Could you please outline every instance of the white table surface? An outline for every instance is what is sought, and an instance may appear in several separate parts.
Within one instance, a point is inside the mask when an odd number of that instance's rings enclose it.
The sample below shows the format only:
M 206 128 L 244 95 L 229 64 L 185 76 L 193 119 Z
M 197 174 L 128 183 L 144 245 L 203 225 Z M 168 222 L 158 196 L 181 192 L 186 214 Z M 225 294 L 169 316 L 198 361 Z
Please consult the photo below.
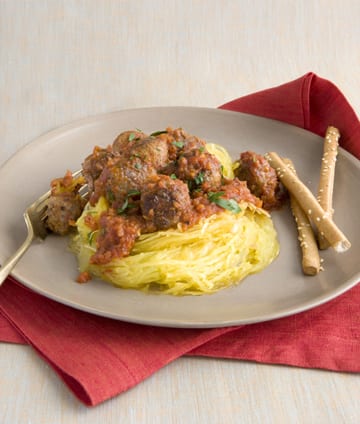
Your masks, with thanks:
M 265 0 L 0 0 L 0 164 L 31 140 L 49 130 L 82 117 L 120 109 L 147 106 L 177 105 L 214 107 L 240 96 L 294 79 L 312 71 L 338 85 L 360 115 L 360 2 L 356 0 L 319 0 L 315 1 Z M 131 390 L 94 408 L 87 408 L 76 400 L 51 369 L 27 346 L 0 343 L 0 424 L 95 423 L 338 423 L 360 423 L 360 375 L 216 359 L 180 358 Z

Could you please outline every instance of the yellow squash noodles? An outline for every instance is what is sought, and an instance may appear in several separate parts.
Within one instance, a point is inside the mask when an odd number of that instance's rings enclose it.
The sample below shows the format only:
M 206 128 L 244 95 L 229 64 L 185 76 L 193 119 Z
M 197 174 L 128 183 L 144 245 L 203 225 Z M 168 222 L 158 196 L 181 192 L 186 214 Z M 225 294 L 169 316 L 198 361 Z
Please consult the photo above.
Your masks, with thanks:
M 247 203 L 242 203 L 240 213 L 234 213 L 227 211 L 203 219 L 197 224 L 185 230 L 178 228 L 141 235 L 136 242 L 129 256 L 114 260 L 104 265 L 91 264 L 90 257 L 95 253 L 97 233 L 84 224 L 84 217 L 89 213 L 96 217 L 108 208 L 105 198 L 101 198 L 93 208 L 88 204 L 77 222 L 78 233 L 72 241 L 72 247 L 78 258 L 80 272 L 86 271 L 118 287 L 156 291 L 176 295 L 213 293 L 221 289 L 238 283 L 248 275 L 259 272 L 271 263 L 278 254 L 279 250 L 277 235 L 270 217 L 264 210 Z
M 214 143 L 207 143 L 206 146 L 206 150 L 210 153 L 214 155 L 220 162 L 222 166 L 222 172 L 224 177 L 229 179 L 233 179 L 234 177 L 233 166 L 233 162 L 228 152 L 225 148 L 218 144 Z

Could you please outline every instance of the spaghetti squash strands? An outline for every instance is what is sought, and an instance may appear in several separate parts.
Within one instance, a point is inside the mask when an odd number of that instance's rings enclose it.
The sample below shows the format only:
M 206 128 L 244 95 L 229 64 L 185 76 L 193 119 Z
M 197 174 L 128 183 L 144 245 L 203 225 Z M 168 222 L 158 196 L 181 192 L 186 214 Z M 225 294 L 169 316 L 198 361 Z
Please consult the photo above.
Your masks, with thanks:
M 207 143 L 206 146 L 206 150 L 210 153 L 214 155 L 220 162 L 222 166 L 222 173 L 225 178 L 232 179 L 234 178 L 233 166 L 233 162 L 231 158 L 231 157 L 226 149 L 220 145 L 215 143 Z
M 91 263 L 90 258 L 95 250 L 97 234 L 84 224 L 84 216 L 89 213 L 96 216 L 107 207 L 103 198 L 93 207 L 87 206 L 77 223 L 78 235 L 73 239 L 72 247 L 78 258 L 80 272 L 86 271 L 118 287 L 154 291 L 175 295 L 199 295 L 214 292 L 238 283 L 250 274 L 257 273 L 270 264 L 279 253 L 277 235 L 270 216 L 263 210 L 247 203 L 242 203 L 240 212 L 236 214 L 228 211 L 205 218 L 197 224 L 183 231 L 180 226 L 175 229 L 140 235 L 129 256 L 101 265 Z

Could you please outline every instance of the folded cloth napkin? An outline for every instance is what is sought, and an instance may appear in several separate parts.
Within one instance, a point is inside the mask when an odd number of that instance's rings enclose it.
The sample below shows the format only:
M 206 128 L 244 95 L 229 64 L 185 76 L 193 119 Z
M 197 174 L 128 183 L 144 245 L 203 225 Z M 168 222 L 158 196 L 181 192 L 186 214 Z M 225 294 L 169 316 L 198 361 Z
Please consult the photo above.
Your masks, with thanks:
M 9 277 L 0 290 L 0 340 L 17 343 L 28 343 L 45 359 L 77 397 L 87 405 L 95 405 L 132 387 L 168 363 L 183 355 L 194 355 L 248 360 L 272 364 L 283 364 L 308 368 L 319 368 L 336 371 L 360 372 L 360 288 L 359 284 L 341 296 L 317 308 L 288 317 L 268 322 L 236 327 L 211 329 L 176 329 L 145 326 L 113 320 L 85 313 L 55 302 L 33 292 Z M 283 121 L 323 135 L 327 126 L 332 125 L 338 127 L 342 135 L 340 145 L 360 159 L 360 123 L 352 108 L 336 86 L 312 73 L 308 73 L 302 77 L 283 85 L 240 98 L 224 105 L 220 108 L 253 114 Z

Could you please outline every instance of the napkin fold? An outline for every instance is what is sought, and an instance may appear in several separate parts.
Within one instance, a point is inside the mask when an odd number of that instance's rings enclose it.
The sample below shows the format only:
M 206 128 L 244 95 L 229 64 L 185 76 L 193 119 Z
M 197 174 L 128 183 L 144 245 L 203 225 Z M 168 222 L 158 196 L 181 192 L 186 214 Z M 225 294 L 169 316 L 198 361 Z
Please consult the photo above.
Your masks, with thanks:
M 0 341 L 30 344 L 53 369 L 76 396 L 87 405 L 96 405 L 131 388 L 167 364 L 183 355 L 191 355 L 248 360 L 271 364 L 282 364 L 307 368 L 317 368 L 346 372 L 360 372 L 360 288 L 359 284 L 339 297 L 317 308 L 288 317 L 268 322 L 236 327 L 209 329 L 177 329 L 138 325 L 104 318 L 73 309 L 37 294 L 18 283 L 13 277 L 9 277 L 0 289 Z M 328 125 L 336 126 L 342 134 L 340 145 L 360 159 L 360 122 L 351 106 L 337 87 L 332 83 L 310 72 L 300 78 L 282 85 L 239 98 L 221 106 L 221 108 L 275 119 L 301 127 L 323 136 Z

